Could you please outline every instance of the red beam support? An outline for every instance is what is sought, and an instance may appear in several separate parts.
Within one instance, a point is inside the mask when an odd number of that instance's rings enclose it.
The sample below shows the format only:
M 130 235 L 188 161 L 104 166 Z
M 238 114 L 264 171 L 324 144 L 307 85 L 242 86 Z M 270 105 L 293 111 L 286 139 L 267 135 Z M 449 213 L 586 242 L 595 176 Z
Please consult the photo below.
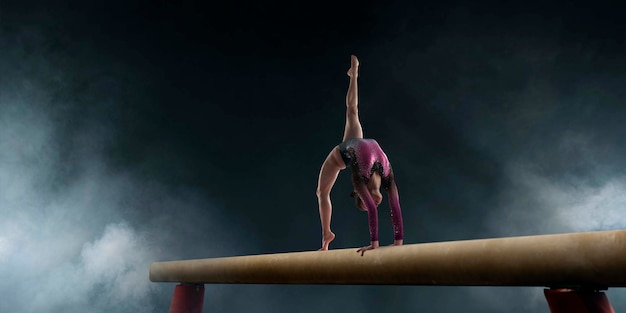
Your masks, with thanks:
M 548 305 L 551 313 L 615 313 L 615 312 L 604 292 L 596 290 L 555 289 L 545 289 L 544 294 L 548 302 Z
M 174 292 L 170 306 L 169 313 L 202 313 L 203 304 L 204 300 L 204 294 L 205 288 L 203 284 L 188 284 L 182 283 L 177 285 Z

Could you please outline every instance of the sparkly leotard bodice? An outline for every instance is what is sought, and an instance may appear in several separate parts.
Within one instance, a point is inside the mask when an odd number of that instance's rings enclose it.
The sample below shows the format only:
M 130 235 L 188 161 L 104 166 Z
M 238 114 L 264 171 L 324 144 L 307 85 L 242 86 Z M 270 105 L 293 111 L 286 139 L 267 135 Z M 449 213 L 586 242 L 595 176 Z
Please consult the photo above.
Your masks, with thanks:
M 391 168 L 387 157 L 379 145 L 377 141 L 373 139 L 353 138 L 339 144 L 339 148 L 343 159 L 347 166 L 350 166 L 352 162 L 356 162 L 358 166 L 359 172 L 363 177 L 369 179 L 374 171 L 379 171 L 379 173 L 383 178 L 388 176 Z
M 358 180 L 353 179 L 353 184 L 356 192 L 367 208 L 371 241 L 378 241 L 378 223 L 377 206 L 367 188 L 367 182 L 375 171 L 382 177 L 382 186 L 387 190 L 394 232 L 394 240 L 399 240 L 403 239 L 403 225 L 398 193 L 394 180 L 391 165 L 386 155 L 381 148 L 375 139 L 352 138 L 341 143 L 338 147 L 346 166 L 351 168 L 354 176 L 357 172 L 359 176 Z

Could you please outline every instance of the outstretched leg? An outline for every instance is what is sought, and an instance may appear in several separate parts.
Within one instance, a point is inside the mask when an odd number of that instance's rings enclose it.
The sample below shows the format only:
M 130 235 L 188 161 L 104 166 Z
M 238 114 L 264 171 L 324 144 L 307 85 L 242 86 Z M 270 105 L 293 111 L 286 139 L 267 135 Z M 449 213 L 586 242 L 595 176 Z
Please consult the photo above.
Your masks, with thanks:
M 363 133 L 358 114 L 358 87 L 357 83 L 359 62 L 356 56 L 352 55 L 351 58 L 351 66 L 347 73 L 350 78 L 349 86 L 346 98 L 346 123 L 342 142 L 354 138 L 363 138 Z

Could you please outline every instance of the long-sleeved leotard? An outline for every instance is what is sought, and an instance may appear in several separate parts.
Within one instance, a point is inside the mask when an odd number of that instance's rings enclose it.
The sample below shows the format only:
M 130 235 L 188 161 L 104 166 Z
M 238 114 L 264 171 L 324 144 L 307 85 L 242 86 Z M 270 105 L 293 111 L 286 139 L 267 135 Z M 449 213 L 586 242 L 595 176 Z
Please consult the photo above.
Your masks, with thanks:
M 393 172 L 389 160 L 375 139 L 354 138 L 345 141 L 338 145 L 342 157 L 347 166 L 351 167 L 353 184 L 356 192 L 367 209 L 368 215 L 370 238 L 371 241 L 378 241 L 378 221 L 377 206 L 367 188 L 367 183 L 374 172 L 378 172 L 382 179 L 382 185 L 388 193 L 388 200 L 391 212 L 391 216 L 394 232 L 394 240 L 403 240 L 403 224 L 398 192 L 394 179 Z

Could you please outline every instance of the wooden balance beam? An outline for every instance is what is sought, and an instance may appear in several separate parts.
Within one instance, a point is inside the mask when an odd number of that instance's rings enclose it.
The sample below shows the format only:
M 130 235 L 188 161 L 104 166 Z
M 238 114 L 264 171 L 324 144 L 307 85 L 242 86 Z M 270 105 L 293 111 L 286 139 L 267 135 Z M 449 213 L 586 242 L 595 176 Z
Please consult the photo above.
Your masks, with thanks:
M 544 291 L 551 313 L 615 313 L 605 294 L 600 291 L 612 287 L 626 287 L 626 230 L 616 230 L 546 235 L 498 238 L 414 244 L 383 247 L 365 252 L 364 256 L 356 252 L 357 248 L 319 251 L 280 253 L 152 263 L 150 267 L 150 280 L 154 282 L 177 282 L 169 313 L 202 313 L 204 297 L 204 284 L 318 284 L 341 285 L 417 285 L 462 286 L 539 286 L 551 288 Z
M 364 256 L 356 252 L 356 248 L 321 251 L 297 252 L 229 257 L 152 263 L 150 267 L 150 280 L 154 282 L 178 282 L 202 284 L 312 284 L 381 285 L 435 285 L 458 286 L 527 286 L 605 288 L 626 286 L 626 230 L 618 230 L 547 235 L 411 244 L 383 247 L 365 252 Z

